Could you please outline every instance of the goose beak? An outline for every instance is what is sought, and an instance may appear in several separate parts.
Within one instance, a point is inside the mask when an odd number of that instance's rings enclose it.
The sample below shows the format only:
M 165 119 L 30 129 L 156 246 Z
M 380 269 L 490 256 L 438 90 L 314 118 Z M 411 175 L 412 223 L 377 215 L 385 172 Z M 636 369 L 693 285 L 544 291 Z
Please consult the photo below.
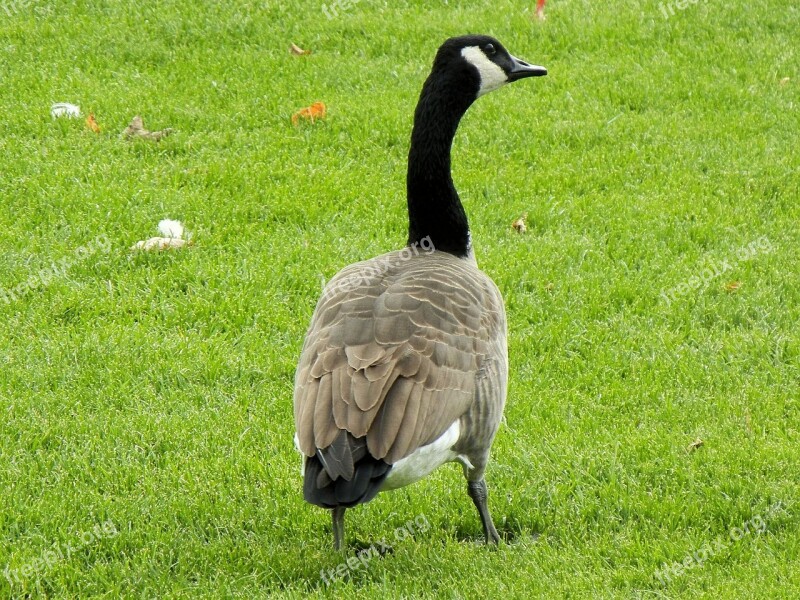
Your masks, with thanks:
M 512 56 L 511 56 L 512 64 L 512 68 L 508 75 L 508 81 L 512 82 L 523 78 L 535 76 L 543 76 L 547 75 L 547 69 L 541 66 L 533 65 Z

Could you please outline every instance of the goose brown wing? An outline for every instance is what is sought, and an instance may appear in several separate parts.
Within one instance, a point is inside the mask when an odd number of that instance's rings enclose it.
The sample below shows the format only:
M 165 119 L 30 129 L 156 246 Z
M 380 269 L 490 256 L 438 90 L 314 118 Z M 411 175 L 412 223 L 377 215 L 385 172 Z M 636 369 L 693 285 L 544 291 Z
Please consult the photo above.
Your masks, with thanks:
M 475 378 L 496 338 L 505 328 L 502 301 L 493 283 L 472 262 L 437 252 L 416 257 L 405 257 L 400 253 L 392 253 L 345 268 L 328 284 L 318 304 L 305 342 L 295 380 L 294 411 L 300 449 L 307 457 L 331 445 L 343 429 L 356 438 L 366 437 L 369 454 L 392 464 L 435 439 L 468 410 L 475 394 Z

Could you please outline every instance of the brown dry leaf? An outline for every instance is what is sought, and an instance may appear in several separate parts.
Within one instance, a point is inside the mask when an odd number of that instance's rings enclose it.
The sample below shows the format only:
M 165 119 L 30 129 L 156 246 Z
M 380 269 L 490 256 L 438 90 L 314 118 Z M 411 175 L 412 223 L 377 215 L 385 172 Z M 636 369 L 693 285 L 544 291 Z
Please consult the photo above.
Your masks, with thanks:
M 790 82 L 790 78 L 788 77 L 784 77 L 779 82 L 781 86 L 785 86 L 786 85 Z
M 292 42 L 290 48 L 290 53 L 297 56 L 309 55 L 313 52 L 310 50 L 304 50 Z
M 309 120 L 313 123 L 317 119 L 322 119 L 326 117 L 327 110 L 326 105 L 322 102 L 315 102 L 310 106 L 299 110 L 293 114 L 291 118 L 293 125 L 297 126 L 298 121 L 301 117 Z
M 152 131 L 146 130 L 143 126 L 143 121 L 141 116 L 135 116 L 128 127 L 123 131 L 123 135 L 126 139 L 139 138 L 157 142 L 166 137 L 172 133 L 172 129 L 168 128 L 158 131 Z
M 517 219 L 512 223 L 512 228 L 519 233 L 524 233 L 527 229 L 525 222 L 526 218 L 527 220 L 528 213 L 526 212 Z
M 687 446 L 687 452 L 691 452 L 699 448 L 704 445 L 704 441 L 702 439 L 698 438 Z
M 725 290 L 730 293 L 736 292 L 741 286 L 743 284 L 739 281 L 731 281 L 725 284 Z
M 153 237 L 147 240 L 143 240 L 138 242 L 131 247 L 131 250 L 158 251 L 174 248 L 181 248 L 187 245 L 189 242 L 183 239 L 170 237 Z
M 101 131 L 101 130 L 95 118 L 94 113 L 90 113 L 86 120 L 86 124 L 89 129 L 98 135 Z

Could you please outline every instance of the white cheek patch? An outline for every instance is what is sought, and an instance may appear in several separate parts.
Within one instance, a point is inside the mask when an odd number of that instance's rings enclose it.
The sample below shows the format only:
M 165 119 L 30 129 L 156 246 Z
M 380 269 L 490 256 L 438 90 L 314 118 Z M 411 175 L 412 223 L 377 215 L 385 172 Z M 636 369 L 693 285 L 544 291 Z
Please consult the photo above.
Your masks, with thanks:
M 461 54 L 468 62 L 476 67 L 479 73 L 481 82 L 478 97 L 497 89 L 508 81 L 507 76 L 503 69 L 489 59 L 478 46 L 470 46 L 462 49 Z

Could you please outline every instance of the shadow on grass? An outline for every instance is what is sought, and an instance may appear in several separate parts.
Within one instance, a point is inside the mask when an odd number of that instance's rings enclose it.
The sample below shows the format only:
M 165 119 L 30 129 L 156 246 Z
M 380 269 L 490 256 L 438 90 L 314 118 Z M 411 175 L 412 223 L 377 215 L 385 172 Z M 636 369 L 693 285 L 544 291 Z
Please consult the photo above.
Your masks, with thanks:
M 541 537 L 541 533 L 524 529 L 517 525 L 509 522 L 496 526 L 502 542 L 508 545 L 516 545 L 535 542 Z M 455 536 L 459 542 L 471 542 L 480 545 L 485 545 L 485 538 L 482 531 L 466 526 L 457 526 Z

